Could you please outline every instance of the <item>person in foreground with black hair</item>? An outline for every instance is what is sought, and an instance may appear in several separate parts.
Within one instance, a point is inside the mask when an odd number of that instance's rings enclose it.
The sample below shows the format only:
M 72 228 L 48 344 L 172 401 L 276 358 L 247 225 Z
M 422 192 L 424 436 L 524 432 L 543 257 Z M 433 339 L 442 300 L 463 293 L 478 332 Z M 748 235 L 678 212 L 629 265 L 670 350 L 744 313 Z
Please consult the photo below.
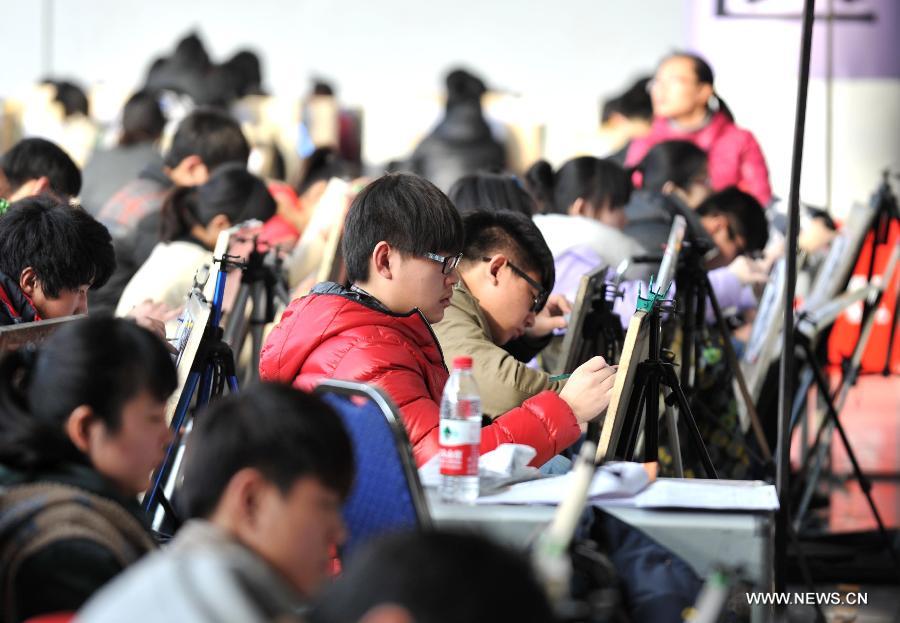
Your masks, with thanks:
M 464 218 L 465 246 L 459 268 L 460 276 L 443 319 L 433 327 L 443 349 L 444 361 L 448 363 L 458 356 L 471 356 L 474 362 L 473 374 L 481 393 L 483 415 L 494 418 L 521 404 L 526 400 L 548 389 L 559 393 L 565 384 L 561 382 L 550 382 L 547 373 L 529 367 L 504 350 L 503 345 L 522 336 L 534 326 L 537 315 L 544 313 L 549 293 L 554 287 L 555 274 L 552 255 L 537 227 L 526 215 L 508 211 L 470 213 Z
M 329 282 L 317 285 L 309 296 L 293 301 L 269 337 L 261 353 L 260 378 L 288 383 L 307 390 L 327 376 L 375 384 L 387 392 L 399 409 L 418 465 L 424 464 L 438 452 L 439 404 L 448 375 L 440 346 L 430 326 L 442 320 L 459 277 L 455 269 L 462 255 L 464 230 L 460 216 L 444 194 L 430 182 L 414 175 L 390 174 L 373 181 L 354 200 L 346 217 L 342 247 L 350 288 Z M 608 404 L 613 372 L 599 356 L 575 371 L 561 396 L 549 391 L 541 393 L 482 428 L 481 451 L 486 452 L 505 442 L 524 443 L 538 451 L 532 463 L 538 467 L 577 440 L 583 424 L 599 416 Z
M 82 178 L 80 170 L 73 160 L 56 143 L 40 138 L 28 138 L 19 141 L 0 158 L 0 198 L 12 203 L 20 199 L 50 192 L 60 201 L 67 202 L 78 196 L 82 185 Z
M 351 442 L 337 414 L 318 398 L 284 386 L 262 384 L 219 400 L 197 419 L 186 446 L 183 483 L 175 498 L 189 520 L 166 549 L 148 558 L 103 590 L 79 613 L 78 620 L 88 623 L 193 621 L 200 622 L 239 621 L 249 623 L 293 620 L 302 604 L 316 594 L 328 577 L 332 550 L 346 538 L 340 510 L 355 477 Z
M 48 194 L 15 202 L 0 219 L 0 326 L 87 313 L 88 309 L 87 290 L 103 286 L 115 268 L 114 252 L 108 231 L 83 209 L 62 204 Z
M 389 536 L 374 542 L 357 555 L 340 578 L 320 596 L 309 617 L 310 623 L 450 623 L 481 621 L 514 621 L 518 623 L 551 623 L 556 620 L 548 600 L 527 560 L 518 554 L 480 536 L 442 532 L 416 532 Z M 441 598 L 441 588 L 450 590 L 454 598 Z
M 130 322 L 109 318 L 86 318 L 61 327 L 36 352 L 26 349 L 7 354 L 0 363 L 0 511 L 4 525 L 0 538 L 0 574 L 2 621 L 14 623 L 45 613 L 75 611 L 100 587 L 155 546 L 135 497 L 149 486 L 150 473 L 161 462 L 171 435 L 165 416 L 166 401 L 176 386 L 176 370 L 164 345 L 157 337 Z

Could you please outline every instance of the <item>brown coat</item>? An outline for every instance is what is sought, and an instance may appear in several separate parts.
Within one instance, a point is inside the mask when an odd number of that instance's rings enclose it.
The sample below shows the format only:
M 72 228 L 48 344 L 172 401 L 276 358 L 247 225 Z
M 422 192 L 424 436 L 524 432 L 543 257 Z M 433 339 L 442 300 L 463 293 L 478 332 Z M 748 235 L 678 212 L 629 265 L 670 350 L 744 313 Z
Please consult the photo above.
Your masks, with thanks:
M 481 397 L 483 413 L 492 419 L 521 404 L 526 400 L 547 389 L 558 393 L 565 383 L 559 382 L 550 382 L 548 374 L 538 369 L 530 368 L 494 343 L 488 324 L 477 300 L 461 279 L 454 291 L 450 306 L 446 310 L 442 321 L 433 326 L 441 346 L 446 364 L 450 366 L 454 357 L 465 355 L 473 357 L 473 374 L 478 385 Z

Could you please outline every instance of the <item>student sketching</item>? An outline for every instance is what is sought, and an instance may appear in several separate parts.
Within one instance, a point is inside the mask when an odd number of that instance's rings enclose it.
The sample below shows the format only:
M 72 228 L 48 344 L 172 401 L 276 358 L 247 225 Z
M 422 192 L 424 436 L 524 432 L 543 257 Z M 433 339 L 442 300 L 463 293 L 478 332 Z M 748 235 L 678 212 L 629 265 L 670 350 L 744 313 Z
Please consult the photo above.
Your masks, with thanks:
M 63 204 L 49 194 L 17 201 L 0 218 L 0 326 L 87 313 L 88 309 L 87 290 L 102 287 L 114 270 L 115 260 L 110 236 L 105 227 L 83 210 Z
M 163 623 L 188 620 L 195 623 L 297 621 L 298 610 L 316 594 L 329 578 L 333 550 L 347 537 L 340 511 L 354 478 L 354 463 L 350 440 L 338 416 L 318 398 L 284 386 L 262 384 L 217 401 L 197 420 L 186 447 L 183 484 L 176 494 L 189 520 L 165 549 L 148 557 L 103 589 L 77 616 L 83 623 Z
M 309 296 L 292 302 L 264 346 L 260 364 L 260 377 L 309 389 L 325 376 L 373 383 L 387 392 L 399 409 L 419 465 L 428 461 L 438 450 L 439 403 L 448 375 L 441 349 L 430 325 L 439 322 L 451 303 L 463 241 L 461 217 L 445 195 L 424 179 L 410 175 L 387 175 L 371 183 L 356 197 L 347 215 L 342 246 L 350 287 L 329 283 L 317 285 Z M 597 417 L 609 403 L 615 370 L 596 357 L 577 369 L 561 393 L 544 391 L 502 415 L 482 429 L 481 452 L 486 452 L 505 442 L 529 444 L 538 451 L 532 463 L 539 466 L 576 441 L 581 433 L 581 425 Z M 510 269 L 504 265 L 504 279 L 513 277 Z
M 0 364 L 0 513 L 5 518 L 0 544 L 0 575 L 2 620 L 11 623 L 54 612 L 72 612 L 79 608 L 95 591 L 154 546 L 136 497 L 149 486 L 150 473 L 161 461 L 171 434 L 165 416 L 166 401 L 176 386 L 176 373 L 171 359 L 161 339 L 130 322 L 111 318 L 88 318 L 61 327 L 36 353 L 23 349 L 7 355 Z
M 556 293 L 574 299 L 582 275 L 596 268 L 601 262 L 609 267 L 616 267 L 624 260 L 643 255 L 645 251 L 641 245 L 622 231 L 626 223 L 625 206 L 632 192 L 632 185 L 628 173 L 619 165 L 611 161 L 585 156 L 569 160 L 555 173 L 544 161 L 534 165 L 529 173 L 533 190 L 548 198 L 545 202 L 548 211 L 533 218 L 552 253 L 557 273 Z
M 465 245 L 459 268 L 460 277 L 443 319 L 433 326 L 442 348 L 446 363 L 461 355 L 471 356 L 474 362 L 473 373 L 480 391 L 483 413 L 493 419 L 545 390 L 561 391 L 563 382 L 550 382 L 547 373 L 527 366 L 504 350 L 503 345 L 522 336 L 534 326 L 537 315 L 541 314 L 554 283 L 553 258 L 536 225 L 526 215 L 508 211 L 470 213 L 464 217 Z
M 234 225 L 250 219 L 265 221 L 275 214 L 276 204 L 263 181 L 247 171 L 243 164 L 233 163 L 220 166 L 203 186 L 175 189 L 164 204 L 161 214 L 161 238 L 146 261 L 134 275 L 124 290 L 116 308 L 116 315 L 125 315 L 136 305 L 146 300 L 150 300 L 166 304 L 169 308 L 176 308 L 183 304 L 198 269 L 211 262 L 213 250 L 220 233 Z
M 189 187 L 205 184 L 215 169 L 222 164 L 237 162 L 246 166 L 250 149 L 238 123 L 226 114 L 217 110 L 198 108 L 181 121 L 161 165 L 153 163 L 116 192 L 100 209 L 98 219 L 111 231 L 116 252 L 117 268 L 105 290 L 91 295 L 91 305 L 96 309 L 112 313 L 130 279 L 146 260 L 160 239 L 160 210 L 170 191 L 175 187 Z
M 4 199 L 9 203 L 25 198 L 43 194 L 52 194 L 61 202 L 66 203 L 78 196 L 82 185 L 82 178 L 80 170 L 73 160 L 56 143 L 40 138 L 28 138 L 19 141 L 0 158 L 0 199 Z

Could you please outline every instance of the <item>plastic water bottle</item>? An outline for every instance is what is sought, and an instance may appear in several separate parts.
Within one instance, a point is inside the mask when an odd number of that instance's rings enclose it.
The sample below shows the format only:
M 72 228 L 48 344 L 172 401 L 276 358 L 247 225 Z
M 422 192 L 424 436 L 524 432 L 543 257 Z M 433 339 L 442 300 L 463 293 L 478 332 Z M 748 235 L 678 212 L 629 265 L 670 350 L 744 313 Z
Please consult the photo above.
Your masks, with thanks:
M 441 497 L 444 502 L 474 503 L 479 493 L 478 465 L 481 436 L 482 410 L 478 389 L 472 374 L 472 357 L 456 357 L 453 361 L 453 370 L 445 386 L 441 403 L 439 444 L 440 448 Z

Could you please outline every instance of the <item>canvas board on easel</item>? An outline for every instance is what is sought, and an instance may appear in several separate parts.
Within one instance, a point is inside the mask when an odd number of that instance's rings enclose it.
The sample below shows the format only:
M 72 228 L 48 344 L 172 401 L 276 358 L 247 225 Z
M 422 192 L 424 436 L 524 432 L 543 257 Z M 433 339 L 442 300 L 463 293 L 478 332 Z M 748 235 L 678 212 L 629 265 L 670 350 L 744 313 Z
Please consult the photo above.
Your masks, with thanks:
M 614 453 L 620 439 L 629 403 L 632 397 L 638 365 L 649 356 L 650 316 L 647 312 L 638 309 L 632 317 L 627 330 L 611 399 L 603 421 L 598 445 L 596 459 L 599 464 L 604 461 Z

